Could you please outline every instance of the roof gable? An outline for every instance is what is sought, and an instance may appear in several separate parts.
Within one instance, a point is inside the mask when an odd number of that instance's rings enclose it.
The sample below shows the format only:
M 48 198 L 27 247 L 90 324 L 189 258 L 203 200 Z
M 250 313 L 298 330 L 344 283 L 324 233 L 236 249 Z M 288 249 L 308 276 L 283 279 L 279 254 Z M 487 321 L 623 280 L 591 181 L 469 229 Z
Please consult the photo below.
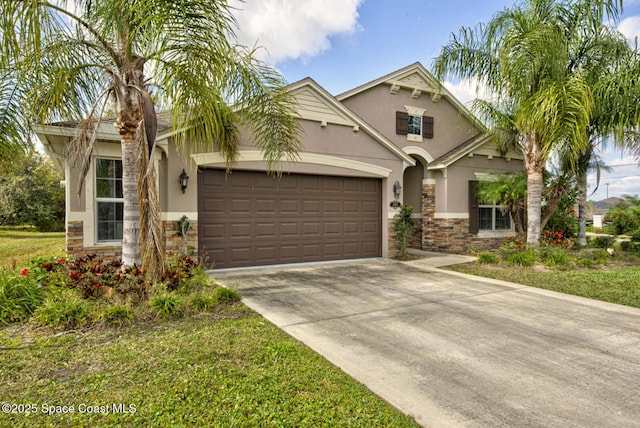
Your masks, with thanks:
M 374 87 L 382 85 L 388 86 L 390 93 L 396 93 L 401 89 L 411 90 L 413 98 L 418 98 L 424 94 L 430 95 L 433 101 L 437 102 L 444 97 L 448 101 L 466 118 L 475 126 L 480 130 L 485 130 L 485 126 L 448 90 L 420 63 L 417 62 L 408 66 L 369 82 L 336 96 L 337 100 L 342 101 L 368 90 Z
M 289 85 L 289 89 L 294 95 L 298 103 L 296 111 L 297 116 L 302 119 L 319 122 L 320 126 L 326 126 L 330 123 L 340 125 L 352 127 L 354 132 L 364 131 L 375 140 L 409 165 L 414 165 L 415 161 L 398 146 L 392 142 L 330 94 L 316 82 L 310 78 L 306 78 L 298 82 Z
M 464 157 L 472 157 L 476 155 L 481 156 L 486 156 L 490 159 L 494 157 L 501 157 L 508 160 L 515 159 L 523 160 L 522 153 L 511 151 L 504 154 L 500 153 L 493 142 L 490 133 L 483 133 L 473 137 L 436 159 L 427 166 L 427 169 L 432 170 L 444 169 L 448 167 Z

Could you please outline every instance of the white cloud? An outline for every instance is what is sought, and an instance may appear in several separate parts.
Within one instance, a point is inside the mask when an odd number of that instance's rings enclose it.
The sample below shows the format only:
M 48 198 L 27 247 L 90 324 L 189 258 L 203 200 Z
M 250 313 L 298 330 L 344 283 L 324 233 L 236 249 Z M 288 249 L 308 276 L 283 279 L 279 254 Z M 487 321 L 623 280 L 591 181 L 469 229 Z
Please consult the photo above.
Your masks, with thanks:
M 264 61 L 274 64 L 287 59 L 309 58 L 319 54 L 331 47 L 330 37 L 336 35 L 346 35 L 354 33 L 359 29 L 358 18 L 358 8 L 363 0 L 248 0 L 244 2 L 234 1 L 230 3 L 239 10 L 233 11 L 239 26 L 237 33 L 239 42 L 250 47 L 257 45 L 267 49 L 259 54 Z
M 627 17 L 621 21 L 617 28 L 627 39 L 633 40 L 636 38 L 640 38 L 640 15 L 634 15 L 636 16 Z
M 478 98 L 486 100 L 491 100 L 495 98 L 492 94 L 492 92 L 476 79 L 465 79 L 453 84 L 450 80 L 443 83 L 446 89 L 450 91 L 458 100 L 466 106 L 469 107 L 474 99 Z

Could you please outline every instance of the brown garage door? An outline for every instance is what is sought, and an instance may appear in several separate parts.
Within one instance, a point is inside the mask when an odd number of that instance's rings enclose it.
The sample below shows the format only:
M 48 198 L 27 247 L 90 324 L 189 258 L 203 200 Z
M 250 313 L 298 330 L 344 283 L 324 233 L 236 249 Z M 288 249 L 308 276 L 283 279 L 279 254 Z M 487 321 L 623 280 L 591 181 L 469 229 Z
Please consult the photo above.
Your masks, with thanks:
M 222 170 L 202 169 L 198 178 L 199 243 L 201 254 L 206 254 L 215 267 L 220 268 L 374 257 L 381 256 L 381 181 L 376 179 L 290 174 L 275 178 L 263 172 L 234 171 L 228 175 Z

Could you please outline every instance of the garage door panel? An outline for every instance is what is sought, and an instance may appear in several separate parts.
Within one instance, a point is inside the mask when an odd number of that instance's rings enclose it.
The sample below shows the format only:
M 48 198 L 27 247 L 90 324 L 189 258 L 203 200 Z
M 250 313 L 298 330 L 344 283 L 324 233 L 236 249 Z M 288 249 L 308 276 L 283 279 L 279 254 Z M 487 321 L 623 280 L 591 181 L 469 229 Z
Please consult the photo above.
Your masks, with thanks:
M 325 180 L 324 185 L 324 191 L 326 192 L 330 192 L 334 193 L 342 191 L 341 190 L 341 183 L 340 179 L 334 178 L 336 179 L 329 179 Z
M 235 199 L 235 198 L 230 201 L 230 211 L 232 215 L 253 215 L 253 207 L 251 199 Z
M 270 215 L 276 214 L 277 210 L 277 206 L 276 202 L 272 199 L 255 199 L 255 205 L 256 213 L 259 215 L 267 215 L 272 214 Z
M 207 254 L 217 268 L 368 257 L 381 256 L 381 181 L 377 179 L 368 179 L 292 174 L 275 179 L 264 173 L 243 171 L 235 171 L 225 180 L 225 170 L 202 170 L 202 179 L 198 181 L 199 238 L 201 251 Z
M 296 223 L 292 223 L 288 222 L 289 223 L 281 223 L 280 226 L 280 236 L 285 237 L 283 238 L 290 237 L 295 237 L 299 236 L 299 225 L 296 221 Z
M 321 189 L 321 177 L 311 176 L 300 176 L 302 183 L 302 190 L 306 192 L 319 192 Z
M 346 214 L 358 214 L 361 212 L 360 205 L 358 201 L 345 201 L 344 204 L 344 208 L 343 213 Z
M 343 191 L 346 192 L 356 193 L 360 193 L 362 189 L 361 185 L 361 180 L 349 179 L 345 179 L 344 184 Z
M 321 202 L 317 200 L 306 200 L 304 201 L 303 202 L 303 214 L 306 215 L 319 215 L 320 213 L 320 204 Z
M 362 224 L 362 231 L 363 233 L 367 233 L 376 234 L 377 232 L 378 224 L 375 222 L 371 221 L 367 222 L 368 221 L 364 221 L 360 224 Z
M 344 224 L 343 233 L 346 234 L 356 234 L 360 232 L 360 222 L 355 222 L 351 221 L 349 222 L 345 222 Z
M 298 205 L 299 201 L 298 200 L 286 199 L 280 199 L 279 203 L 280 207 L 280 214 L 298 214 L 299 210 Z
M 217 240 L 226 238 L 225 233 L 226 230 L 225 225 L 221 224 L 208 225 L 206 224 L 201 227 L 203 237 L 208 240 L 209 239 Z
M 275 239 L 277 236 L 277 232 L 278 228 L 277 224 L 273 223 L 257 223 L 256 226 L 256 237 L 259 239 Z
M 210 198 L 201 200 L 202 209 L 208 213 L 212 214 L 217 213 L 224 214 L 224 199 L 220 198 L 212 199 L 214 198 Z
M 333 215 L 338 214 L 341 212 L 341 205 L 340 201 L 336 200 L 326 200 L 328 201 L 324 201 L 323 214 L 329 215 Z
M 253 229 L 251 223 L 235 223 L 231 225 L 231 233 L 228 239 L 240 239 L 244 238 L 247 239 L 251 239 L 253 235 Z
M 340 235 L 341 231 L 341 226 L 340 222 L 334 221 L 336 222 L 324 222 L 323 227 L 324 225 L 324 232 L 325 236 L 338 235 Z

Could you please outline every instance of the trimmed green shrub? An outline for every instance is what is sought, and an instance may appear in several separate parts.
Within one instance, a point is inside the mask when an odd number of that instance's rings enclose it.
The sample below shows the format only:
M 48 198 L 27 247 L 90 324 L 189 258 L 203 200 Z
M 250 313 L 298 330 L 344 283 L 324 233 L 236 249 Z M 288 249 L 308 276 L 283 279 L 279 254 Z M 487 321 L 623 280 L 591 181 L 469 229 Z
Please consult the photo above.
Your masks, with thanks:
M 47 326 L 71 329 L 91 324 L 91 313 L 92 307 L 88 301 L 79 297 L 75 292 L 71 290 L 63 289 L 54 294 L 35 310 L 32 318 L 36 323 Z
M 615 237 L 611 236 L 596 236 L 589 241 L 589 246 L 596 248 L 601 248 L 605 249 L 607 248 L 614 247 L 613 246 L 615 242 Z
M 132 309 L 125 305 L 116 304 L 105 308 L 99 315 L 98 319 L 104 322 L 106 326 L 111 326 L 120 327 L 129 324 L 135 317 L 134 311 Z
M 547 266 L 566 266 L 570 263 L 570 258 L 568 254 L 564 250 L 560 248 L 548 248 L 540 251 L 540 257 L 543 263 Z
M 239 292 L 235 290 L 223 287 L 219 287 L 215 289 L 213 295 L 215 300 L 219 303 L 230 303 L 237 302 L 241 300 L 241 296 Z
M 575 263 L 579 266 L 585 267 L 589 267 L 606 264 L 611 257 L 606 250 L 602 249 L 595 249 L 592 248 L 588 249 L 584 249 L 580 251 L 579 256 L 575 258 Z
M 45 289 L 40 285 L 35 277 L 29 275 L 29 271 L 25 269 L 19 274 L 7 271 L 0 271 L 0 324 L 8 324 L 23 321 L 29 318 L 44 300 L 45 296 Z
M 629 241 L 622 241 L 618 244 L 620 244 L 620 250 L 626 252 L 636 252 L 640 251 L 640 244 L 639 242 Z
M 530 249 L 528 249 L 521 251 L 512 253 L 506 258 L 507 262 L 515 266 L 529 267 L 534 265 L 536 260 L 535 252 Z
M 151 299 L 151 306 L 155 313 L 159 316 L 166 318 L 173 318 L 182 316 L 183 314 L 182 302 L 180 300 L 178 296 L 173 293 L 167 293 L 156 296 Z
M 212 296 L 200 294 L 191 296 L 191 304 L 196 310 L 201 311 L 208 311 L 215 307 L 217 300 Z
M 478 255 L 478 259 L 477 262 L 481 264 L 493 264 L 498 262 L 498 258 L 495 254 L 487 252 L 483 252 Z
M 399 252 L 398 258 L 405 259 L 409 256 L 407 250 L 411 233 L 415 225 L 415 220 L 412 218 L 413 208 L 409 205 L 404 204 L 400 206 L 400 212 L 394 216 L 395 245 Z

